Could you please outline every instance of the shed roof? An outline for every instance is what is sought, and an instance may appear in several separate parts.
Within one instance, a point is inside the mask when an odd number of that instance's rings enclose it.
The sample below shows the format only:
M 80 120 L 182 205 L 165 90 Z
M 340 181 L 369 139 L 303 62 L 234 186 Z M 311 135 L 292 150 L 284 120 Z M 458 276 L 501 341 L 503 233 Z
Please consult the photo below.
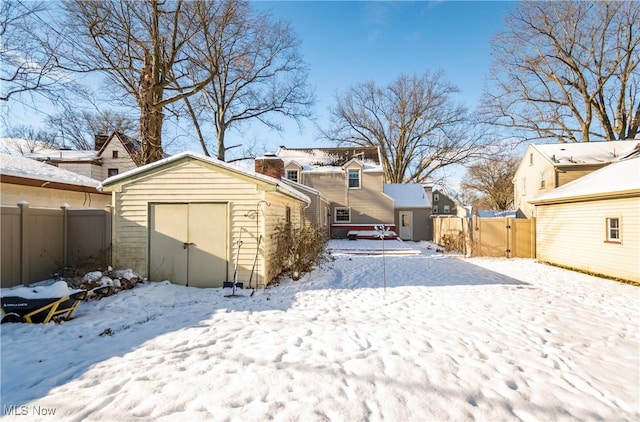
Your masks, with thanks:
M 604 197 L 612 197 L 632 194 L 640 196 L 640 156 L 610 164 L 605 167 L 577 179 L 571 182 L 540 195 L 530 202 L 539 205 L 550 203 L 568 202 L 573 200 L 588 199 Z
M 215 158 L 202 155 L 186 151 L 140 167 L 135 168 L 114 176 L 108 178 L 101 183 L 100 189 L 120 184 L 123 184 L 142 176 L 172 165 L 182 160 L 194 160 L 220 168 L 224 169 L 231 172 L 251 178 L 257 181 L 265 182 L 274 186 L 283 193 L 307 203 L 311 202 L 308 196 L 279 180 L 269 176 L 221 161 Z
M 431 202 L 422 185 L 420 184 L 384 184 L 383 190 L 385 194 L 392 198 L 394 201 L 394 206 L 404 208 L 426 208 L 431 207 Z
M 0 173 L 4 176 L 10 176 L 22 179 L 53 183 L 91 188 L 97 189 L 100 183 L 99 181 L 82 175 L 47 164 L 22 156 L 0 153 Z

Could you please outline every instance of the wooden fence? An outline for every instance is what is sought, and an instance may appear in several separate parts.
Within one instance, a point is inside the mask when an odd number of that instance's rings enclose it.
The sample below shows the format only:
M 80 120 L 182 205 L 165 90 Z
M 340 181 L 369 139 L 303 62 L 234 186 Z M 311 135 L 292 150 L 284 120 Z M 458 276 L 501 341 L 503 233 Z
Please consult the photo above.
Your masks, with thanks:
M 5 287 L 24 285 L 50 278 L 55 274 L 68 268 L 88 263 L 104 266 L 110 262 L 111 224 L 111 215 L 108 210 L 98 209 L 70 209 L 63 206 L 59 209 L 41 208 L 31 208 L 26 204 L 19 204 L 15 207 L 2 205 L 0 212 L 0 245 L 1 261 L 0 286 Z
M 499 218 L 480 218 L 476 216 L 471 218 L 449 217 L 434 217 L 433 222 L 433 241 L 440 245 L 447 245 L 467 255 L 474 256 L 535 258 L 535 219 Z

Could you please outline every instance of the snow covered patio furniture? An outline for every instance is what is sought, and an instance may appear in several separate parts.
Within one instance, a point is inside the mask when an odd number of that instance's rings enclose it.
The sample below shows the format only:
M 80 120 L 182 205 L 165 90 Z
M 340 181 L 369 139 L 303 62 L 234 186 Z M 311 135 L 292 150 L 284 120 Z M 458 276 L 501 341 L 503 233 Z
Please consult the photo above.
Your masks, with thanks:
M 45 298 L 27 298 L 16 296 L 1 297 L 2 323 L 9 322 L 46 323 L 51 321 L 54 317 L 59 316 L 65 320 L 69 320 L 81 301 L 85 300 L 87 296 L 87 291 L 83 290 L 63 297 Z

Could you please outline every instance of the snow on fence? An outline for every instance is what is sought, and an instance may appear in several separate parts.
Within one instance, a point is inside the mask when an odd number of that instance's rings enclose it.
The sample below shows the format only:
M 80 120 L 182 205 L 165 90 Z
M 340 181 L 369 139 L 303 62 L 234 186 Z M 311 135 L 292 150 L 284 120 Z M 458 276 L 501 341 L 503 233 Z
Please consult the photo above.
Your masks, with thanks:
M 111 229 L 111 213 L 106 209 L 71 209 L 64 205 L 59 208 L 32 208 L 26 203 L 20 203 L 16 206 L 1 206 L 1 215 L 0 248 L 1 254 L 1 274 L 0 286 L 11 287 L 21 284 L 25 285 L 45 279 L 51 278 L 54 273 L 85 263 L 89 260 L 105 262 L 91 262 L 96 264 L 107 265 L 110 259 Z
M 473 256 L 535 258 L 535 219 L 499 218 L 481 218 L 477 216 L 470 218 L 463 218 L 452 216 L 437 216 L 433 218 L 434 242 L 449 249 Z

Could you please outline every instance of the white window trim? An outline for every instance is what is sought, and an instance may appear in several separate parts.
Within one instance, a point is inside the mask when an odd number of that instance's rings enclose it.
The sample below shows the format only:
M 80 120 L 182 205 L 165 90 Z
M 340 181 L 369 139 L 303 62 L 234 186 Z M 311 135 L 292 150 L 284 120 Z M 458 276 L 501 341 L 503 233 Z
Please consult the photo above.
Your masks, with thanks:
M 350 168 L 348 169 L 347 170 L 347 185 L 348 189 L 361 189 L 362 187 L 362 173 L 361 169 L 357 168 Z M 358 173 L 358 186 L 356 187 L 351 187 L 350 184 L 350 180 L 349 174 L 353 171 L 354 171 Z
M 287 169 L 286 171 L 286 175 L 288 180 L 292 180 L 295 182 L 300 183 L 300 171 L 297 169 Z M 291 179 L 289 176 L 289 172 L 297 174 L 296 175 L 296 180 Z
M 607 243 L 622 243 L 622 226 L 620 217 L 606 217 L 606 231 L 605 238 Z M 617 228 L 617 233 L 618 237 L 616 238 L 611 236 L 612 231 L 611 222 L 616 219 L 618 223 Z
M 543 171 L 540 175 L 540 189 L 545 189 L 546 187 L 546 179 L 545 174 Z
M 444 205 L 443 208 L 443 213 L 451 213 L 451 209 L 450 205 Z
M 335 207 L 334 210 L 334 222 L 337 223 L 350 223 L 351 221 L 351 211 L 350 207 Z M 346 210 L 348 213 L 348 219 L 347 221 L 343 220 L 338 220 L 338 210 Z
M 433 205 L 432 212 L 434 214 L 438 214 L 438 205 Z
M 434 194 L 433 197 L 433 201 L 435 202 L 439 202 L 439 194 Z

